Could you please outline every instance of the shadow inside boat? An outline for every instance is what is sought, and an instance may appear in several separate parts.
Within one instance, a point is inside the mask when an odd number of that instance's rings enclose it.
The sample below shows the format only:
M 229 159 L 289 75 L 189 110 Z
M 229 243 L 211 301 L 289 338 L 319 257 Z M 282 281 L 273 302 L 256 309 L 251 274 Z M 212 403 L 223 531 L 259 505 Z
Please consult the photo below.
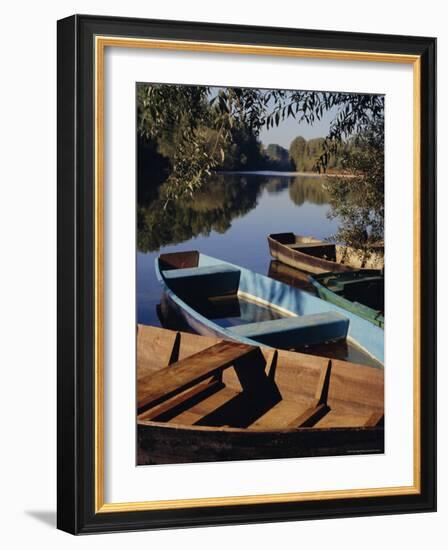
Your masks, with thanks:
M 223 391 L 226 385 L 223 381 L 223 372 L 216 374 L 204 388 L 153 417 L 152 420 L 158 422 L 168 422 L 179 417 L 194 406 L 199 405 L 204 408 L 204 415 L 192 425 L 200 426 L 246 428 L 250 426 L 283 399 L 275 380 L 278 353 L 274 353 L 269 362 L 269 367 L 260 348 L 255 348 L 248 354 L 239 358 L 233 365 L 235 373 L 242 391 L 229 390 Z M 210 412 L 207 412 L 207 399 L 212 400 L 220 392 L 222 396 L 222 402 Z
M 263 395 L 257 395 L 252 392 L 250 393 L 242 392 L 231 399 L 215 410 L 203 417 L 195 425 L 199 425 L 215 427 L 226 426 L 237 428 L 247 428 L 283 399 L 279 392 L 266 393 Z

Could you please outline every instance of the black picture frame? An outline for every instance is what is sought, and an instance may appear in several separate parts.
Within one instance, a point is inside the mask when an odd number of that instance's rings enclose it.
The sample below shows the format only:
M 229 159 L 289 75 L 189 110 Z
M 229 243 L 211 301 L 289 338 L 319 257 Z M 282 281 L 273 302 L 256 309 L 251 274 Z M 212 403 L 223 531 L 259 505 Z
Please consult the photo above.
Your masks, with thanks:
M 58 21 L 58 273 L 58 420 L 57 527 L 72 534 L 315 519 L 436 511 L 436 175 L 436 42 L 435 38 L 260 27 L 77 15 Z M 190 41 L 357 52 L 383 53 L 418 56 L 420 60 L 420 217 L 421 221 L 420 294 L 421 307 L 420 316 L 420 412 L 420 489 L 418 493 L 322 500 L 147 510 L 140 509 L 97 513 L 95 505 L 95 321 L 95 146 L 94 39 L 98 35 L 182 41 Z

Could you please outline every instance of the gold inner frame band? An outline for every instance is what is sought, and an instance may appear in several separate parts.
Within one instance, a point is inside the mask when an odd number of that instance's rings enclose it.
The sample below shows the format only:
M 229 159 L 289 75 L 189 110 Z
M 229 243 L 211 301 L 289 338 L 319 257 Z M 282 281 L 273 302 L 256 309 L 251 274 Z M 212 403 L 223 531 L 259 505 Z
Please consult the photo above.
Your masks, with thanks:
M 420 357 L 420 249 L 421 245 L 420 180 L 421 152 L 420 136 L 421 116 L 421 56 L 384 53 L 315 49 L 185 41 L 95 36 L 95 243 L 95 355 L 94 359 L 95 379 L 95 504 L 95 512 L 100 513 L 171 509 L 252 504 L 298 502 L 347 498 L 354 498 L 421 494 L 421 475 L 420 374 L 421 370 Z M 174 500 L 109 503 L 104 502 L 104 56 L 106 47 L 138 48 L 215 53 L 227 53 L 247 55 L 281 56 L 317 59 L 400 63 L 413 64 L 413 227 L 414 253 L 413 276 L 414 318 L 413 332 L 414 337 L 413 360 L 413 456 L 414 460 L 413 485 L 409 486 L 288 493 L 183 499 Z

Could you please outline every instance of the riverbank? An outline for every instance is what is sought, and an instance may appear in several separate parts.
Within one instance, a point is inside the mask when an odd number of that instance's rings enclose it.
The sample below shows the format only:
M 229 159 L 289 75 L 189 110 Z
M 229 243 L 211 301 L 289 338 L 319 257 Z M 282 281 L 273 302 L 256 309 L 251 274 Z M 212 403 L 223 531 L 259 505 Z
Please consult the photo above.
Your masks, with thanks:
M 286 171 L 254 170 L 240 171 L 217 171 L 216 173 L 220 174 L 239 175 L 263 175 L 271 177 L 280 176 L 289 177 L 302 176 L 312 178 L 339 177 L 352 178 L 356 176 L 352 174 L 334 173 L 326 173 L 306 172 Z

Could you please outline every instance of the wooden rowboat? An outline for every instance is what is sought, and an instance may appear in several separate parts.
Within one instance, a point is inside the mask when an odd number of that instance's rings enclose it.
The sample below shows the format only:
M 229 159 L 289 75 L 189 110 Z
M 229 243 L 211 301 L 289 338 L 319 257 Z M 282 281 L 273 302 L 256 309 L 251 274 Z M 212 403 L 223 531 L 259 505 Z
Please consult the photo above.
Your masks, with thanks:
M 298 269 L 317 274 L 328 272 L 345 272 L 354 269 L 382 269 L 384 265 L 384 250 L 383 246 L 377 246 L 377 252 L 372 252 L 367 256 L 352 248 L 342 245 L 322 241 L 315 238 L 302 236 L 291 233 L 281 233 L 277 234 L 271 234 L 267 236 L 271 256 L 277 260 Z
M 137 398 L 138 464 L 173 463 L 377 453 L 384 453 L 384 387 L 383 370 L 336 360 L 177 332 L 150 326 L 139 325 L 137 333 Z
M 165 296 L 177 316 L 195 333 L 237 341 L 251 345 L 263 345 L 286 349 L 293 349 L 346 340 L 379 362 L 383 363 L 383 330 L 352 313 L 301 290 L 230 263 L 193 251 L 160 255 L 156 260 L 156 274 L 163 287 Z
M 380 327 L 384 328 L 384 276 L 380 270 L 358 270 L 357 271 L 342 273 L 328 273 L 309 276 L 310 283 L 314 286 L 319 297 L 337 305 L 371 322 Z

